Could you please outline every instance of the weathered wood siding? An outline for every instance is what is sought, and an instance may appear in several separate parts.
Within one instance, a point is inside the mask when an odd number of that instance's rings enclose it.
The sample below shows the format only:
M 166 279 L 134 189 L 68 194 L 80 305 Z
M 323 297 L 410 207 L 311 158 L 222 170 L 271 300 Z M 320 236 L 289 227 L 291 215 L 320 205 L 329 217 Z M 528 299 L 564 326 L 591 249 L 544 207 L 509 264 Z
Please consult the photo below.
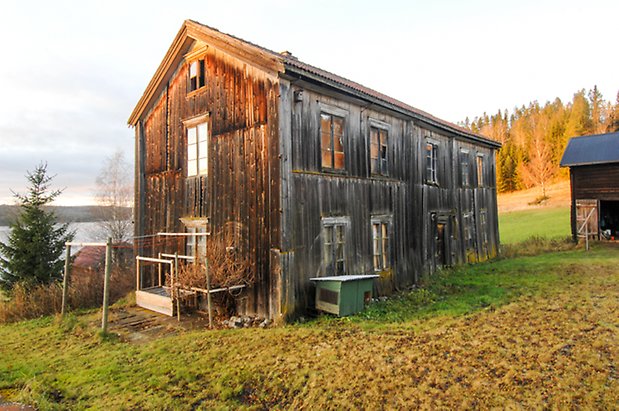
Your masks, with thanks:
M 600 165 L 595 165 L 571 167 L 570 171 L 573 176 L 573 183 L 572 192 L 575 199 L 619 200 L 619 164 L 602 164 Z
M 140 154 L 137 181 L 141 185 L 137 208 L 141 221 L 136 228 L 136 235 L 147 235 L 159 232 L 185 232 L 181 218 L 209 217 L 209 228 L 214 234 L 223 230 L 232 223 L 243 236 L 242 242 L 247 245 L 247 254 L 257 279 L 256 284 L 242 300 L 240 311 L 268 315 L 272 297 L 270 263 L 272 247 L 277 247 L 279 236 L 279 197 L 278 78 L 210 46 L 206 51 L 205 66 L 206 86 L 190 93 L 187 86 L 188 65 L 183 61 L 153 107 L 141 120 L 136 132 Z M 186 129 L 182 120 L 209 113 L 208 176 L 187 177 L 187 146 Z M 140 253 L 156 255 L 158 251 L 184 252 L 184 241 L 173 240 L 164 246 L 153 242 L 149 249 L 143 249 Z
M 283 297 L 285 314 L 293 314 L 313 305 L 313 288 L 308 278 L 324 275 L 323 255 L 322 217 L 347 217 L 350 222 L 347 230 L 346 265 L 349 274 L 374 273 L 371 216 L 391 216 L 391 269 L 381 273 L 377 291 L 385 293 L 410 286 L 419 281 L 420 276 L 433 272 L 441 264 L 449 265 L 470 261 L 477 261 L 496 255 L 498 247 L 498 232 L 493 149 L 461 140 L 406 117 L 362 105 L 329 92 L 322 93 L 318 87 L 307 88 L 281 80 L 280 122 L 282 162 L 282 280 L 288 290 Z M 326 172 L 321 168 L 320 113 L 324 110 L 336 111 L 345 117 L 344 149 L 345 153 L 345 171 L 341 173 Z M 388 170 L 385 176 L 372 175 L 370 171 L 370 125 L 377 121 L 388 130 Z M 438 144 L 438 185 L 425 184 L 425 144 L 428 138 Z M 434 217 L 444 222 L 447 254 L 445 262 L 436 262 Z M 460 173 L 458 151 L 465 146 L 471 154 L 471 186 L 462 188 L 459 179 Z M 472 247 L 468 250 L 463 242 L 462 216 L 465 211 L 471 213 Z M 477 186 L 475 157 L 484 154 L 484 186 Z M 486 215 L 486 224 L 481 228 L 479 214 L 482 210 Z
M 599 165 L 576 166 L 570 168 L 571 196 L 571 226 L 572 236 L 574 241 L 578 241 L 577 212 L 577 200 L 591 200 L 606 201 L 619 201 L 619 164 L 597 164 Z

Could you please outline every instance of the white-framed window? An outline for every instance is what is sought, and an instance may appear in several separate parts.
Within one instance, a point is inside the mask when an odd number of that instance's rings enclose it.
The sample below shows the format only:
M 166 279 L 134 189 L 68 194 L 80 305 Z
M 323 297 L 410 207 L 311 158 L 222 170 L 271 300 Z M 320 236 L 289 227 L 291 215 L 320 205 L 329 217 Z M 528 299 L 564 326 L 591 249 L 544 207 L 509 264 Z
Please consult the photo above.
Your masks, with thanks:
M 324 272 L 326 276 L 342 275 L 346 275 L 346 243 L 349 220 L 347 217 L 327 217 L 322 219 L 323 241 L 323 262 Z
M 425 177 L 426 183 L 431 184 L 438 184 L 438 143 L 433 141 L 427 140 L 425 148 Z
M 470 187 L 470 160 L 469 151 L 461 148 L 460 153 L 460 160 L 461 182 L 461 187 Z
M 184 122 L 186 128 L 187 144 L 187 176 L 189 177 L 208 174 L 208 150 L 209 134 L 208 115 L 204 115 L 191 119 Z
M 371 220 L 372 232 L 373 254 L 373 266 L 375 271 L 383 271 L 391 268 L 391 260 L 390 256 L 391 244 L 391 217 L 373 217 Z
M 206 254 L 206 235 L 204 235 L 206 232 L 206 228 L 202 227 L 187 227 L 187 233 L 192 234 L 203 234 L 194 236 L 193 235 L 187 236 L 186 245 L 186 255 L 195 257 L 196 259 L 200 258 L 204 258 Z
M 371 174 L 376 175 L 388 175 L 388 147 L 389 129 L 381 123 L 377 123 L 376 121 L 370 121 L 370 164 Z
M 482 154 L 477 154 L 476 158 L 477 176 L 477 187 L 481 187 L 485 186 L 484 171 L 484 155 Z

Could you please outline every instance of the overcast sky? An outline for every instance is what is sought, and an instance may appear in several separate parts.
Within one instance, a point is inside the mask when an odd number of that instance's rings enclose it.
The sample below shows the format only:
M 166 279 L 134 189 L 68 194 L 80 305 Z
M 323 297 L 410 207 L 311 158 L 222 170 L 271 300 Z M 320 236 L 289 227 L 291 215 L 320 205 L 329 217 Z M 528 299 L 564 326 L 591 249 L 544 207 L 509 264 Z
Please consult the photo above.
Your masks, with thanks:
M 13 203 L 10 189 L 23 193 L 26 184 L 24 174 L 45 160 L 57 187 L 66 187 L 57 204 L 91 204 L 96 179 L 105 158 L 119 148 L 133 161 L 133 130 L 126 126 L 127 119 L 184 20 L 190 18 L 276 51 L 289 50 L 303 61 L 347 77 L 452 122 L 537 100 L 541 103 L 559 97 L 567 102 L 578 89 L 598 86 L 606 99 L 614 101 L 619 87 L 619 61 L 617 23 L 619 1 L 546 1 L 542 0 L 490 1 L 359 1 L 313 0 L 195 1 L 40 1 L 2 0 L 0 18 L 0 203 Z

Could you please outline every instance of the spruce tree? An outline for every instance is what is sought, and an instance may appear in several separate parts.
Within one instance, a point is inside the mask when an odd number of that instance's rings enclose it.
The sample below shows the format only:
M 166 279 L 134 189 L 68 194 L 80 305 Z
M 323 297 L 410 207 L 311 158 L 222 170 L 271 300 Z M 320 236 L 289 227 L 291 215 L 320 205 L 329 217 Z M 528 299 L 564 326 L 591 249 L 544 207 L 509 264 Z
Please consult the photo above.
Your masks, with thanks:
M 62 258 L 65 242 L 72 240 L 75 233 L 69 230 L 68 224 L 58 224 L 56 215 L 45 207 L 61 194 L 61 190 L 50 190 L 50 183 L 53 177 L 47 175 L 47 164 L 42 163 L 35 168 L 34 172 L 27 172 L 27 179 L 30 185 L 26 195 L 14 193 L 21 210 L 15 222 L 11 225 L 7 243 L 0 242 L 0 285 L 4 290 L 9 291 L 19 282 L 28 287 L 39 284 L 46 284 L 61 278 L 64 262 Z

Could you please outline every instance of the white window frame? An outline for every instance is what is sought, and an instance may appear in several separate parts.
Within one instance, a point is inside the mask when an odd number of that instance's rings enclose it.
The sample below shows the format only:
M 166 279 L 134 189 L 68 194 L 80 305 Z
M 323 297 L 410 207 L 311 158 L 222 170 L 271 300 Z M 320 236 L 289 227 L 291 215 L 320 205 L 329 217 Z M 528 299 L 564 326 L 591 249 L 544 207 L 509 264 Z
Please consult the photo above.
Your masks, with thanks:
M 372 247 L 373 253 L 372 263 L 375 271 L 378 272 L 385 271 L 391 269 L 392 229 L 392 220 L 391 216 L 373 216 L 371 219 Z
M 186 163 L 187 177 L 208 176 L 208 162 L 209 140 L 210 131 L 209 116 L 210 115 L 206 114 L 183 121 L 186 129 L 187 155 Z
M 199 258 L 205 258 L 206 254 L 206 247 L 207 219 L 203 218 L 199 218 L 197 219 L 180 219 L 186 228 L 186 233 L 191 234 L 201 234 L 199 235 L 192 235 L 186 236 L 185 249 L 186 255 L 189 256 L 194 257 L 194 263 L 198 261 Z
M 427 184 L 438 185 L 438 157 L 439 145 L 438 141 L 430 139 L 426 139 L 425 143 L 424 154 L 425 180 Z M 430 159 L 429 163 L 430 167 L 428 167 L 428 159 Z M 427 148 L 431 146 L 432 147 L 429 151 Z

